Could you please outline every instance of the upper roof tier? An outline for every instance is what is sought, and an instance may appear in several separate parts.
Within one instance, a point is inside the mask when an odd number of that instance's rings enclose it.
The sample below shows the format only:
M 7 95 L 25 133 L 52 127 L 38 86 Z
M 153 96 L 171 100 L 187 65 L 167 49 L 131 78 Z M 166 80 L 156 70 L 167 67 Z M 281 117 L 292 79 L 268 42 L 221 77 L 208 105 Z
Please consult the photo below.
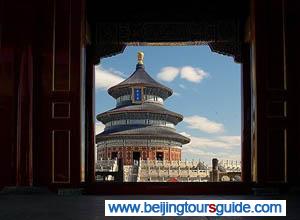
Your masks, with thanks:
M 136 70 L 130 77 L 118 84 L 108 89 L 108 92 L 112 97 L 117 98 L 125 93 L 126 93 L 127 89 L 132 87 L 139 86 L 149 88 L 154 88 L 158 89 L 159 92 L 160 90 L 161 97 L 165 99 L 166 98 L 172 95 L 173 91 L 169 88 L 161 84 L 152 78 L 145 70 L 145 68 L 143 62 L 143 56 L 144 56 L 142 52 L 138 52 L 138 63 L 136 66 Z

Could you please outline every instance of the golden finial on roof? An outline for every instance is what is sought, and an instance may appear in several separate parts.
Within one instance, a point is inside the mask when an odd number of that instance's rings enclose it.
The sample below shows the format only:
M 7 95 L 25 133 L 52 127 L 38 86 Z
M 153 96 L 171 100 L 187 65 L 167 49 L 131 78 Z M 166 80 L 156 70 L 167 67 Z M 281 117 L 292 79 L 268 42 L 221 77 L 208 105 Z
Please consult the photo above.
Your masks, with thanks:
M 144 54 L 144 53 L 140 51 L 137 53 L 138 63 L 139 64 L 143 64 Z

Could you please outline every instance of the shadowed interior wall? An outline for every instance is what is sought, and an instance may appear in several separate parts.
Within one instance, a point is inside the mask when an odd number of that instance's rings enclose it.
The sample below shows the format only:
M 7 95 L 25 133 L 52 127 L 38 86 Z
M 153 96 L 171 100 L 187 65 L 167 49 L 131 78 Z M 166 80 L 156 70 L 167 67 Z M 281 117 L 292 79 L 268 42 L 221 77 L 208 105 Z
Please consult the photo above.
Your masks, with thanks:
M 0 186 L 17 185 L 23 186 L 38 185 L 58 185 L 79 186 L 81 179 L 82 152 L 83 134 L 82 124 L 85 120 L 85 115 L 81 112 L 82 95 L 84 87 L 81 83 L 85 69 L 85 49 L 85 14 L 84 1 L 78 0 L 74 1 L 66 0 L 61 1 L 51 0 L 41 2 L 32 0 L 33 1 L 1 1 L 0 66 L 0 97 L 1 133 Z

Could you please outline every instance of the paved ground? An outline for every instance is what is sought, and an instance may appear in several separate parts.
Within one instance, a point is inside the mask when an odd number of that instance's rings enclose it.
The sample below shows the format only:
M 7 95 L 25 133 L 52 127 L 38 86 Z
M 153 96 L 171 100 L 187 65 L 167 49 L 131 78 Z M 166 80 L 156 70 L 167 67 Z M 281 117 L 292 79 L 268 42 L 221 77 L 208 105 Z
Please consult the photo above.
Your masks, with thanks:
M 157 219 L 187 219 L 191 220 L 196 219 L 257 219 L 257 217 L 234 217 L 162 217 L 104 217 L 104 200 L 107 199 L 200 199 L 198 200 L 205 199 L 287 199 L 287 217 L 284 219 L 300 219 L 300 195 L 294 195 L 270 196 L 261 197 L 257 196 L 178 196 L 98 196 L 94 195 L 62 196 L 49 193 L 47 194 L 21 195 L 4 194 L 0 196 L 0 220 L 70 220 L 91 220 L 114 219 L 144 219 L 148 220 Z M 271 219 L 270 216 L 264 219 Z

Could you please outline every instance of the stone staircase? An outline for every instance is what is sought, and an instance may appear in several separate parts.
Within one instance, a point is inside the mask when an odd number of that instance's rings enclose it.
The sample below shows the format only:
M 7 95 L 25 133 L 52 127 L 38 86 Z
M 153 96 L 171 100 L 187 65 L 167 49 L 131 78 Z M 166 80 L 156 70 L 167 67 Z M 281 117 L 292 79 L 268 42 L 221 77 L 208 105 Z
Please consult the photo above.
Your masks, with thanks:
M 138 178 L 138 175 L 139 165 L 126 165 L 123 167 L 124 171 L 123 169 L 124 178 L 124 182 L 137 182 Z

